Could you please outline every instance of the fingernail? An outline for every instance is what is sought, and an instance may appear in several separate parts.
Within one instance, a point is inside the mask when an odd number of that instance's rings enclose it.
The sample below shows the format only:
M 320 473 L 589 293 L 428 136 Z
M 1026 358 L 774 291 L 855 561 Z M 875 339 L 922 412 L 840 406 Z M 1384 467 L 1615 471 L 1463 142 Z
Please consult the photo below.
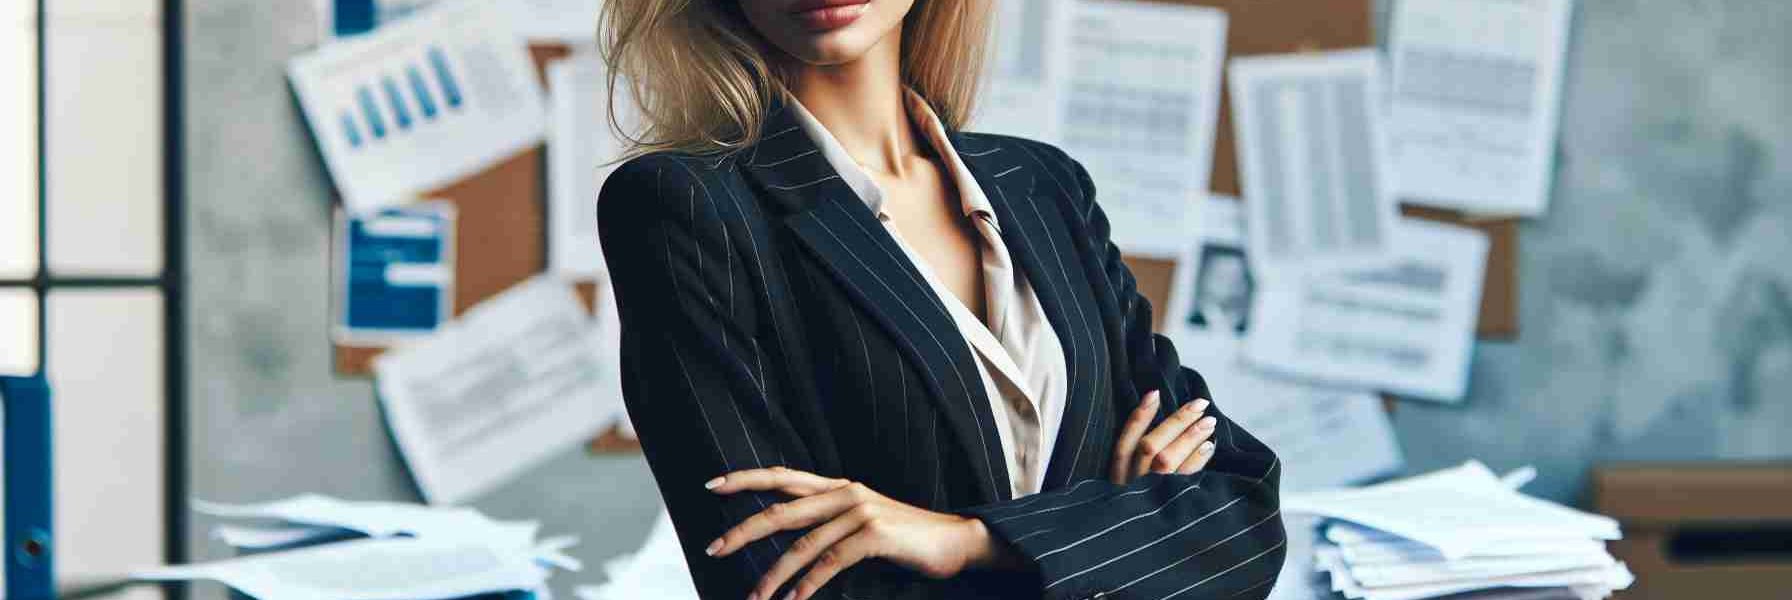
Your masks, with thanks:
M 1214 443 L 1210 441 L 1202 443 L 1198 450 L 1200 453 L 1204 455 L 1212 453 L 1214 449 Z
M 746 600 L 758 600 L 758 596 L 757 592 L 753 592 L 748 595 Z
M 1146 404 L 1153 406 L 1158 405 L 1160 398 L 1159 392 L 1154 390 L 1146 395 L 1144 400 Z
M 1203 411 L 1211 404 L 1209 400 L 1205 399 L 1199 399 L 1195 404 L 1196 410 Z
M 1211 430 L 1216 426 L 1217 422 L 1216 418 L 1212 416 L 1207 416 L 1200 420 L 1197 425 L 1204 430 Z
M 705 549 L 705 554 L 714 557 L 718 551 L 719 552 L 723 545 L 723 540 L 719 538 L 710 543 Z
M 713 490 L 720 486 L 724 481 L 724 477 L 716 477 L 704 483 L 705 489 Z
M 784 595 L 784 600 L 795 600 L 796 596 L 795 590 L 791 590 Z

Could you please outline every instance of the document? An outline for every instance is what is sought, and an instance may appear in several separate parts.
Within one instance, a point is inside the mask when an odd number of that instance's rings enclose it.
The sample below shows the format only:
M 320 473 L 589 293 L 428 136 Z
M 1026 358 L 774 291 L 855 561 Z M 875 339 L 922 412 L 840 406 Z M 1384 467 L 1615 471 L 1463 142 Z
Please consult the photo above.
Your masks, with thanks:
M 1382 126 L 1383 104 L 1381 60 L 1373 49 L 1318 53 L 1252 56 L 1232 59 L 1229 71 L 1231 101 L 1240 166 L 1241 188 L 1248 209 L 1253 260 L 1262 265 L 1352 264 L 1385 256 L 1390 249 L 1397 209 L 1384 159 L 1386 142 Z
M 507 3 L 478 0 L 450 0 L 433 4 L 404 19 L 370 33 L 330 43 L 290 61 L 287 75 L 344 205 L 352 214 L 362 214 L 411 200 L 540 143 L 546 127 L 543 93 L 523 39 L 513 29 Z
M 1059 142 L 1059 106 L 1066 76 L 1072 2 L 1068 0 L 996 0 L 995 5 L 994 37 L 988 64 L 990 70 L 972 128 L 977 131 L 1018 136 L 1055 144 Z
M 1470 461 L 1462 466 L 1365 488 L 1288 494 L 1283 499 L 1283 510 L 1288 513 L 1320 516 L 1347 521 L 1427 545 L 1451 560 L 1474 556 L 1478 547 L 1515 540 L 1572 537 L 1581 539 L 1612 540 L 1622 537 L 1616 520 L 1523 495 L 1502 485 L 1497 477 L 1481 463 Z
M 1405 462 L 1386 412 L 1378 396 L 1362 389 L 1325 387 L 1271 377 L 1247 364 L 1240 355 L 1241 340 L 1250 333 L 1249 313 L 1254 283 L 1246 257 L 1242 208 L 1237 200 L 1216 196 L 1199 204 L 1197 235 L 1177 267 L 1166 324 L 1184 364 L 1200 372 L 1227 415 L 1275 450 L 1283 462 L 1282 489 L 1289 491 L 1320 489 L 1356 483 L 1399 471 Z
M 1076 2 L 1068 51 L 1075 57 L 1061 101 L 1059 133 L 1063 148 L 1085 166 L 1097 188 L 1101 206 L 1111 222 L 1115 243 L 1129 254 L 1176 258 L 1188 233 L 1188 214 L 1207 193 L 1220 91 L 1219 76 L 1225 50 L 1227 15 L 1218 9 L 1131 0 L 1089 0 Z
M 426 334 L 453 315 L 456 213 L 452 204 L 437 201 L 387 208 L 357 217 L 339 209 L 335 215 L 334 313 L 333 338 L 337 343 L 355 345 L 383 345 Z
M 493 592 L 534 589 L 544 584 L 546 573 L 527 552 L 505 552 L 474 541 L 419 538 L 373 538 L 205 563 L 161 567 L 132 573 L 134 579 L 160 581 L 203 579 L 219 581 L 253 598 L 291 600 L 443 600 Z
M 588 46 L 596 43 L 599 15 L 603 0 L 509 0 L 505 3 L 512 5 L 517 12 L 516 26 L 519 33 L 529 40 L 580 46 Z
M 1263 369 L 1307 380 L 1388 391 L 1405 396 L 1444 402 L 1459 402 L 1465 397 L 1488 246 L 1487 238 L 1476 230 L 1412 219 L 1401 219 L 1391 238 L 1392 256 L 1362 267 L 1307 268 L 1284 264 L 1264 273 L 1274 276 L 1255 297 L 1251 313 L 1256 324 L 1245 339 L 1246 360 Z
M 192 503 L 195 512 L 221 518 L 274 520 L 283 524 L 281 529 L 268 528 L 248 537 L 254 541 L 280 537 L 275 531 L 287 530 L 294 536 L 305 530 L 326 533 L 346 531 L 373 537 L 392 537 L 402 535 L 429 539 L 480 541 L 502 548 L 527 549 L 533 545 L 540 525 L 532 521 L 496 521 L 470 508 L 456 507 L 430 507 L 411 503 L 372 501 L 351 501 L 315 494 L 305 494 L 280 500 L 256 504 L 227 504 L 194 499 Z
M 430 336 L 380 355 L 374 362 L 379 398 L 395 439 L 426 500 L 432 504 L 459 504 L 471 499 L 545 459 L 594 435 L 616 411 L 622 399 L 610 393 L 615 372 L 607 370 L 592 332 L 593 324 L 569 284 L 536 276 L 475 307 Z
M 582 51 L 549 64 L 546 70 L 552 97 L 552 127 L 549 137 L 549 215 L 549 271 L 564 278 L 583 280 L 608 277 L 598 238 L 596 216 L 596 203 L 604 180 L 619 165 L 618 160 L 628 146 L 611 125 L 608 114 L 612 99 L 608 89 L 608 68 L 596 51 Z M 625 89 L 619 87 L 621 125 L 631 128 L 639 123 Z
M 1563 61 L 1568 42 L 1572 0 L 1403 0 L 1395 4 L 1389 48 L 1392 72 L 1389 148 L 1396 194 L 1406 200 L 1459 209 L 1471 213 L 1541 215 L 1547 207 L 1553 175 Z
M 580 600 L 633 600 L 645 598 L 660 600 L 698 600 L 698 596 L 669 515 L 662 510 L 641 548 L 634 553 L 616 558 L 605 565 L 607 583 L 597 586 L 581 586 L 574 592 Z
M 247 550 L 265 550 L 313 543 L 325 540 L 359 536 L 354 532 L 338 528 L 306 526 L 287 526 L 255 527 L 227 524 L 221 524 L 213 528 L 213 537 L 236 549 Z

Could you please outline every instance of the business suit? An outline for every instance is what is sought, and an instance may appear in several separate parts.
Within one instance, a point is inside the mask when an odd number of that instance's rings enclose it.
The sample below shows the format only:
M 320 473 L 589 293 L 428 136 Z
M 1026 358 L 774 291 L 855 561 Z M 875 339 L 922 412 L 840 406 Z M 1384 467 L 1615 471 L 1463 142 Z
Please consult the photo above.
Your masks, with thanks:
M 1282 563 L 1284 539 L 1277 504 L 1278 461 L 1270 450 L 1215 409 L 1217 455 L 1195 475 L 1149 475 L 1122 487 L 1106 482 L 1117 424 L 1147 390 L 1162 389 L 1160 416 L 1209 392 L 1197 373 L 1180 367 L 1173 346 L 1150 332 L 1150 310 L 1113 245 L 1086 171 L 1054 147 L 1004 136 L 954 133 L 950 139 L 997 211 L 1003 241 L 1034 287 L 1070 364 L 1067 402 L 1040 493 L 1013 500 L 986 393 L 976 382 L 975 360 L 946 311 L 881 225 L 827 164 L 784 107 L 773 107 L 758 144 L 720 157 L 656 153 L 625 162 L 606 182 L 599 203 L 600 237 L 611 269 L 623 330 L 623 385 L 626 402 L 681 539 L 698 588 L 706 598 L 741 598 L 801 532 L 780 533 L 723 559 L 706 557 L 700 549 L 728 527 L 785 499 L 773 493 L 711 494 L 700 482 L 729 471 L 777 465 L 857 481 L 894 499 L 930 510 L 976 516 L 1034 570 L 1016 573 L 976 572 L 937 582 L 877 561 L 850 569 L 826 588 L 822 597 L 1163 598 L 1261 597 L 1267 594 Z

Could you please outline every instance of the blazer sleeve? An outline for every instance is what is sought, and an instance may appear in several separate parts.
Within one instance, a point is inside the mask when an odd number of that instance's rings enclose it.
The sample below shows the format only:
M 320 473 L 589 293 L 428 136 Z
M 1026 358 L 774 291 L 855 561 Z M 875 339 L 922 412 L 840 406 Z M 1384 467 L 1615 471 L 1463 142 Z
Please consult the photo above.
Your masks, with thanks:
M 1019 499 L 975 508 L 966 512 L 983 519 L 989 529 L 1037 569 L 1045 598 L 1231 599 L 1267 597 L 1287 552 L 1278 501 L 1279 462 L 1272 450 L 1224 415 L 1216 400 L 1207 413 L 1216 416 L 1216 454 L 1204 470 L 1192 475 L 1146 475 L 1122 487 L 1094 479 Z M 1067 189 L 1067 208 L 1079 221 L 1091 251 L 1101 254 L 1103 274 L 1119 308 L 1133 387 L 1139 391 L 1160 390 L 1163 404 L 1159 419 L 1183 403 L 1210 396 L 1201 375 L 1180 365 L 1173 343 L 1151 331 L 1151 310 L 1110 238 L 1110 225 L 1094 198 L 1094 187 L 1085 169 L 1054 147 L 1027 148 Z M 1136 406 L 1137 398 L 1113 398 L 1118 412 Z
M 739 203 L 730 202 L 726 190 L 676 158 L 652 155 L 625 163 L 605 182 L 598 203 L 598 224 L 620 317 L 622 385 L 626 406 L 680 538 L 696 586 L 704 598 L 742 598 L 797 536 L 790 533 L 774 535 L 726 558 L 706 557 L 700 549 L 728 528 L 784 499 L 769 493 L 713 494 L 702 486 L 708 479 L 736 470 L 775 466 L 811 470 L 803 444 L 793 433 L 780 407 L 790 385 L 774 353 L 775 338 L 757 325 L 765 308 L 758 300 L 762 289 L 748 278 L 760 257 Z

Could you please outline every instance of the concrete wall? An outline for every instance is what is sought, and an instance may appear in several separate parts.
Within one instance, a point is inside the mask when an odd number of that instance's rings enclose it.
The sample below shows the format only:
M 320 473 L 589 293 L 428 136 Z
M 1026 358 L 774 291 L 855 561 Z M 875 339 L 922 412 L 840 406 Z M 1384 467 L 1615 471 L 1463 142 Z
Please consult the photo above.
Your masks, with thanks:
M 1581 496 L 1588 466 L 1603 460 L 1792 457 L 1792 312 L 1792 235 L 1792 109 L 1792 4 L 1774 0 L 1581 0 L 1568 62 L 1557 180 L 1551 212 L 1521 230 L 1522 334 L 1516 342 L 1482 344 L 1476 352 L 1470 398 L 1459 407 L 1402 402 L 1394 417 L 1413 469 L 1431 469 L 1477 456 L 1500 469 L 1535 463 L 1543 474 L 1531 490 L 1570 501 Z M 191 495 L 214 500 L 260 500 L 312 490 L 356 498 L 418 498 L 378 420 L 369 382 L 333 377 L 328 346 L 328 180 L 287 90 L 283 62 L 317 41 L 311 2 L 185 1 L 188 198 Z M 540 518 L 549 531 L 581 534 L 575 554 L 592 563 L 637 544 L 656 509 L 650 475 L 638 456 L 597 457 L 572 451 L 475 504 L 497 516 Z M 205 536 L 209 521 L 195 518 L 189 537 L 196 559 L 220 556 L 228 550 Z M 559 575 L 559 593 L 599 575 Z

